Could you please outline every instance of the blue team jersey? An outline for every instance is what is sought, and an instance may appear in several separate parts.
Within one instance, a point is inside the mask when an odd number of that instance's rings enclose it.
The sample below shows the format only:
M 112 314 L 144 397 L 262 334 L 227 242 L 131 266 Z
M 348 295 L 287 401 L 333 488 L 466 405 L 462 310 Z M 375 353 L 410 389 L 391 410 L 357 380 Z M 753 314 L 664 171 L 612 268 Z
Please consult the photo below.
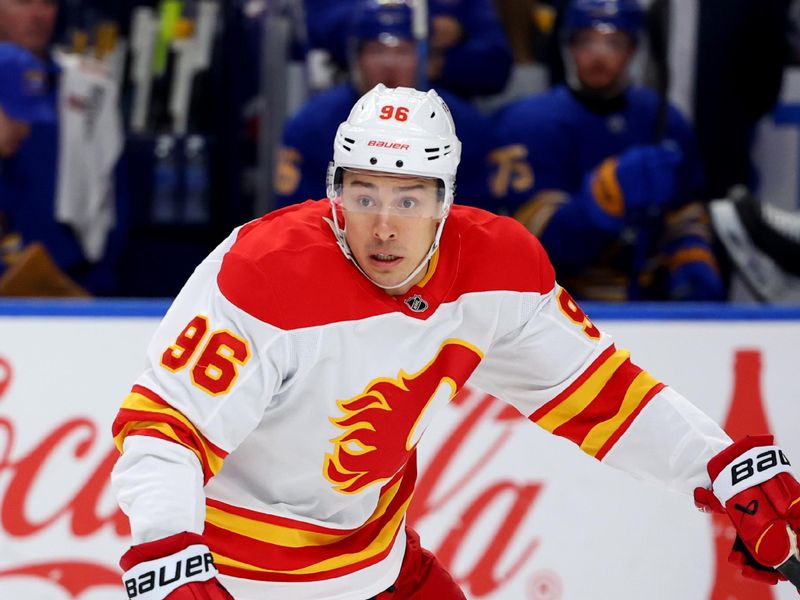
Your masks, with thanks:
M 584 177 L 608 157 L 617 155 L 634 145 L 659 143 L 657 126 L 660 98 L 654 91 L 630 86 L 625 92 L 618 110 L 604 114 L 593 112 L 578 100 L 568 88 L 562 84 L 543 94 L 519 100 L 501 109 L 493 118 L 499 145 L 506 152 L 495 152 L 492 157 L 496 195 L 500 206 L 512 215 L 534 195 L 543 190 L 556 189 L 572 194 L 581 188 Z M 672 140 L 679 145 L 684 156 L 678 203 L 696 200 L 703 183 L 703 173 L 694 135 L 688 122 L 674 107 L 669 106 L 663 140 Z M 507 185 L 500 186 L 497 178 L 503 175 L 503 171 L 510 172 Z
M 678 264 L 678 257 L 694 256 L 688 252 L 700 252 L 710 266 L 713 262 L 701 206 L 680 222 L 672 216 L 696 206 L 703 184 L 702 166 L 693 133 L 688 123 L 676 109 L 668 107 L 662 134 L 659 130 L 660 97 L 651 90 L 631 86 L 617 99 L 599 102 L 579 98 L 565 85 L 559 85 L 546 93 L 517 101 L 501 109 L 494 117 L 495 132 L 500 146 L 489 156 L 493 167 L 492 192 L 497 200 L 496 211 L 514 215 L 538 235 L 562 278 L 581 278 L 570 283 L 578 296 L 591 299 L 662 298 L 667 297 L 665 267 Z M 665 205 L 630 220 L 618 229 L 598 227 L 586 206 L 587 185 L 609 162 L 635 147 L 650 146 L 663 143 L 677 145 L 682 155 L 673 179 L 675 192 Z M 597 283 L 585 284 L 592 277 Z
M 19 235 L 24 246 L 33 242 L 41 242 L 59 268 L 93 295 L 109 295 L 115 292 L 114 263 L 124 241 L 123 231 L 127 224 L 127 190 L 118 180 L 115 189 L 116 226 L 109 235 L 105 255 L 96 263 L 91 263 L 85 258 L 78 238 L 70 226 L 55 220 L 55 206 L 59 172 L 60 127 L 58 121 L 47 123 L 32 123 L 30 133 L 13 156 L 0 161 L 0 212 L 4 217 L 8 231 Z M 53 86 L 48 99 L 57 114 L 57 86 Z M 55 75 L 60 69 L 50 60 L 48 65 Z
M 23 143 L 15 155 L 4 160 L 0 173 L 0 211 L 7 216 L 9 229 L 20 234 L 25 242 L 40 241 L 45 245 L 59 267 L 73 274 L 85 261 L 77 239 L 69 226 L 60 223 L 55 220 L 55 203 L 58 157 L 58 123 L 41 123 L 32 125 L 30 135 Z
M 359 95 L 353 86 L 347 83 L 335 87 L 311 98 L 285 125 L 275 186 L 276 209 L 310 199 L 319 199 L 326 195 L 325 183 L 327 168 L 332 156 L 333 142 L 338 125 L 346 120 Z M 445 91 L 436 90 L 448 105 L 455 124 L 456 133 L 462 143 L 462 154 L 457 176 L 456 202 L 489 209 L 493 206 L 488 187 L 490 173 L 488 155 L 494 143 L 490 121 L 467 102 Z

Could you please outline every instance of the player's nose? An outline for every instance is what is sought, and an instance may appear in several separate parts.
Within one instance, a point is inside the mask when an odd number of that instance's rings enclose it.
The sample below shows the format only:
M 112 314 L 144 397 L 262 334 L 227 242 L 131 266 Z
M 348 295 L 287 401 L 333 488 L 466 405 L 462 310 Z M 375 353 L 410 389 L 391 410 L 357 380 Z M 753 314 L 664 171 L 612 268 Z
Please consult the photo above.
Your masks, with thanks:
M 396 225 L 395 225 L 397 217 L 392 216 L 388 210 L 384 209 L 377 213 L 373 222 L 373 236 L 378 239 L 385 240 L 394 239 L 397 234 Z

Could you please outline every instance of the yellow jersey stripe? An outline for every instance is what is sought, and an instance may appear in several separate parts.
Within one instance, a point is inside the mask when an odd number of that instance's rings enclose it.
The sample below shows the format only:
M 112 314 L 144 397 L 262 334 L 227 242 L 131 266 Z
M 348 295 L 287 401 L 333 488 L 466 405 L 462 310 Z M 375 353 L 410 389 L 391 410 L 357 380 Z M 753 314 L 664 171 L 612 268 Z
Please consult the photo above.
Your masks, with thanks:
M 617 350 L 579 387 L 571 394 L 547 413 L 535 421 L 540 426 L 551 433 L 557 428 L 583 411 L 598 395 L 617 370 L 629 357 L 629 352 L 625 350 Z
M 218 527 L 239 535 L 274 544 L 291 548 L 301 548 L 309 546 L 324 545 L 340 541 L 353 533 L 331 534 L 305 531 L 272 523 L 267 523 L 239 515 L 233 514 L 212 506 L 207 506 L 206 521 Z M 402 478 L 382 494 L 374 513 L 364 526 L 383 517 L 391 501 L 396 495 L 402 482 Z
M 582 450 L 591 456 L 595 457 L 601 448 L 636 409 L 651 389 L 660 383 L 647 372 L 642 371 L 635 378 L 626 392 L 619 410 L 616 415 L 594 426 L 589 432 L 580 446 Z

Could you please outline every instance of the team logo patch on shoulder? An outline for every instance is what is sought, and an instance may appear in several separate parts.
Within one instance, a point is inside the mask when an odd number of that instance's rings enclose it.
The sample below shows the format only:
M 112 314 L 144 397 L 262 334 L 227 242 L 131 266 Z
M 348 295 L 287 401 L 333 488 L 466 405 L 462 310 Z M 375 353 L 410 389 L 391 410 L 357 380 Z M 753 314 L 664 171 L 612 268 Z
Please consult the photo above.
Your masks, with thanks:
M 427 310 L 429 306 L 428 302 L 423 299 L 418 293 L 413 296 L 408 298 L 404 301 L 407 306 L 414 312 L 420 313 Z

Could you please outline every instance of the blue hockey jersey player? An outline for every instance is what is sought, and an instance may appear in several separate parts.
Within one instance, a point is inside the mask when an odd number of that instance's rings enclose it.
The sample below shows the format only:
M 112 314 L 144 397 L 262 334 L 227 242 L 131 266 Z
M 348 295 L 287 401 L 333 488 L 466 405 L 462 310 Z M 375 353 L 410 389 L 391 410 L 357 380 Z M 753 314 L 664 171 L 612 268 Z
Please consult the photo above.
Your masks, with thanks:
M 284 128 L 275 181 L 275 203 L 277 208 L 326 195 L 325 178 L 330 157 L 329 148 L 333 142 L 338 125 L 346 119 L 352 107 L 363 93 L 378 83 L 383 83 L 389 87 L 415 87 L 418 59 L 417 47 L 412 34 L 412 15 L 410 7 L 404 2 L 392 3 L 362 0 L 352 18 L 349 33 L 351 80 L 312 97 L 299 111 L 288 120 Z M 492 207 L 489 189 L 490 168 L 487 156 L 494 146 L 490 121 L 468 102 L 444 90 L 436 90 L 448 106 L 463 143 L 463 150 L 459 172 L 459 202 L 488 209 Z
M 714 300 L 723 298 L 723 286 L 712 248 L 706 208 L 699 200 L 703 184 L 702 169 L 692 129 L 680 113 L 651 90 L 630 85 L 628 73 L 644 18 L 636 0 L 574 0 L 567 9 L 561 33 L 568 81 L 541 95 L 522 99 L 500 110 L 496 116 L 496 132 L 502 146 L 491 157 L 494 164 L 493 191 L 501 205 L 540 237 L 560 275 L 577 297 L 601 300 L 651 299 Z

